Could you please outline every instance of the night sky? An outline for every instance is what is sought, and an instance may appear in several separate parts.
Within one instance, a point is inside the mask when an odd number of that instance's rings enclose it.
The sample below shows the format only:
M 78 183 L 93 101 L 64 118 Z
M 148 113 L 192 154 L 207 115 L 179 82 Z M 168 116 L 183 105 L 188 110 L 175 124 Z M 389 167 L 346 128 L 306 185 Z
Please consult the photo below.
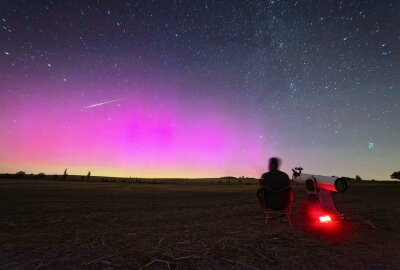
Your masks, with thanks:
M 0 171 L 13 173 L 22 170 L 29 172 L 62 173 L 66 167 L 70 174 L 86 174 L 90 169 L 93 175 L 155 177 L 259 176 L 266 170 L 269 156 L 277 156 L 283 159 L 283 170 L 287 172 L 294 166 L 301 166 L 309 173 L 353 177 L 358 174 L 365 179 L 389 179 L 391 173 L 400 169 L 400 1 L 202 1 L 10 1 L 0 1 Z

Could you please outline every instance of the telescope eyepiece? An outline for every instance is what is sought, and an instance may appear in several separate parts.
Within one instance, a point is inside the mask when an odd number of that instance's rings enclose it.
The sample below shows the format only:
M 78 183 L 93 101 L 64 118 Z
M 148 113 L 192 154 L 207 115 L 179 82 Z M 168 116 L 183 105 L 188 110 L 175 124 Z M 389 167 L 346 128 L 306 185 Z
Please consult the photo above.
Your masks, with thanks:
M 302 172 L 303 168 L 301 167 L 295 167 L 294 170 L 292 169 L 294 172 L 295 170 L 297 174 L 298 173 L 299 176 Z

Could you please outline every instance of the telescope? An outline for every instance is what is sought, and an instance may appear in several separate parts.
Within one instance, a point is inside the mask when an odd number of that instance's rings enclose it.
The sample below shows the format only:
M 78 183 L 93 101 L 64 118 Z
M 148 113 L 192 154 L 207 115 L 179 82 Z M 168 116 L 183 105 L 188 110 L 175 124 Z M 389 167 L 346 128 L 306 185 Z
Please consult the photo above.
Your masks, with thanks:
M 347 181 L 343 178 L 317 175 L 311 174 L 306 174 L 302 173 L 303 168 L 297 167 L 291 170 L 293 171 L 292 181 L 299 184 L 305 184 L 308 195 L 308 205 L 312 215 L 317 215 L 321 223 L 327 223 L 331 221 L 330 213 L 340 218 L 343 218 L 343 214 L 338 211 L 336 207 L 332 193 L 333 192 L 341 193 L 346 191 L 348 187 Z
M 310 174 L 303 174 L 302 172 L 303 168 L 299 167 L 294 168 L 296 169 L 292 169 L 293 172 L 293 176 L 292 180 L 296 183 L 302 184 L 306 184 L 307 189 L 312 187 L 311 185 L 315 183 L 316 184 L 316 188 L 324 190 L 328 190 L 334 192 L 344 192 L 348 189 L 347 181 L 342 178 L 331 176 L 333 177 Z

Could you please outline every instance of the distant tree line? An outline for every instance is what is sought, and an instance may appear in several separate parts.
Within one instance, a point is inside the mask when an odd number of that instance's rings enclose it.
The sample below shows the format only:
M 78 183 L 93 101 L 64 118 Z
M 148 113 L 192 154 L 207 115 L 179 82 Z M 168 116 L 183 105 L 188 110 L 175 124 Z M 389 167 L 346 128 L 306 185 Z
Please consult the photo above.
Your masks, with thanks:
M 393 179 L 400 180 L 400 171 L 396 171 L 398 172 L 393 172 L 391 175 L 391 179 Z
M 242 179 L 254 179 L 254 178 L 242 176 L 241 177 L 227 176 L 222 176 L 224 177 L 220 177 L 219 183 L 222 183 L 221 179 L 222 180 L 226 180 L 228 184 L 231 184 L 231 180 L 237 180 L 239 184 L 242 184 Z M 357 174 L 354 178 L 348 177 L 341 177 L 344 179 L 349 182 L 361 182 L 363 179 L 358 175 Z M 46 174 L 42 172 L 36 175 L 35 175 L 31 173 L 29 177 L 36 178 L 42 178 L 42 179 L 46 178 Z M 400 180 L 400 171 L 395 171 L 397 172 L 393 172 L 390 176 L 392 180 L 393 179 Z M 16 178 L 24 178 L 27 174 L 23 171 L 18 171 L 15 175 Z M 80 179 L 83 180 L 90 180 L 91 176 L 91 171 L 89 171 L 85 178 L 85 176 L 81 176 Z M 143 179 L 142 181 L 138 180 L 132 181 L 127 181 L 125 182 L 138 183 L 149 183 L 149 181 Z M 67 179 L 69 175 L 68 174 L 67 167 L 62 175 L 62 179 L 65 180 Z M 56 173 L 53 177 L 53 178 L 57 180 L 58 176 Z M 11 174 L 6 173 L 8 174 L 3 174 L 3 176 L 6 176 Z M 106 181 L 104 178 L 100 181 Z M 246 182 L 246 184 L 251 184 L 250 182 Z M 152 183 L 156 182 L 155 179 Z M 374 179 L 371 180 L 374 181 Z

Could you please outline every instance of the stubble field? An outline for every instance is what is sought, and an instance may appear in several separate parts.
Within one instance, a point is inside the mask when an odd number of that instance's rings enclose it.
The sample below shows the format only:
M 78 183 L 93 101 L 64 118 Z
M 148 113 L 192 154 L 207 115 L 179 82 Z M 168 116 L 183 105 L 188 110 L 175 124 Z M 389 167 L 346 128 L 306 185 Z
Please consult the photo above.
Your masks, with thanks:
M 396 183 L 371 183 L 350 185 L 348 192 L 335 195 L 338 207 L 344 213 L 346 220 L 324 226 L 317 226 L 305 218 L 305 202 L 306 194 L 304 186 L 294 186 L 295 198 L 292 229 L 288 224 L 274 221 L 265 227 L 263 214 L 255 199 L 256 185 L 217 183 L 153 184 L 117 182 L 113 183 L 28 179 L 0 179 L 0 269 L 246 269 L 400 269 L 400 185 Z

